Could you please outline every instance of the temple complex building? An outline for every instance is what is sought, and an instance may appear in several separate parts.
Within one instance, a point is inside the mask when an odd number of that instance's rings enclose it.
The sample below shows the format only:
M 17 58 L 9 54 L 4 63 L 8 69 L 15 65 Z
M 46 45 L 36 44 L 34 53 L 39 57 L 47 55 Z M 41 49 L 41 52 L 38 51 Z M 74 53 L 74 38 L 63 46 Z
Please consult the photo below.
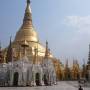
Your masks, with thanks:
M 35 86 L 48 85 L 52 85 L 56 84 L 56 71 L 55 66 L 53 60 L 57 60 L 58 59 L 54 58 L 50 51 L 50 49 L 48 47 L 48 43 L 46 40 L 46 47 L 43 46 L 40 42 L 36 31 L 33 25 L 32 18 L 32 14 L 30 4 L 30 0 L 27 0 L 27 3 L 24 16 L 23 22 L 20 28 L 16 34 L 15 38 L 13 42 L 12 43 L 11 38 L 10 36 L 10 41 L 9 46 L 2 50 L 0 46 L 0 86 Z M 3 55 L 2 53 L 3 51 Z
M 20 58 L 24 56 L 26 53 L 26 57 L 27 56 L 29 60 L 35 60 L 33 59 L 34 57 L 34 53 L 35 55 L 34 49 L 37 48 L 38 54 L 38 61 L 36 62 L 41 63 L 42 63 L 42 61 L 45 55 L 45 47 L 40 43 L 38 35 L 34 27 L 32 19 L 32 11 L 30 5 L 30 0 L 27 0 L 27 3 L 24 16 L 22 25 L 21 26 L 17 32 L 15 38 L 13 42 L 7 47 L 3 50 L 4 54 L 4 59 L 5 63 L 6 63 L 10 62 L 12 57 L 10 57 L 10 45 L 13 45 L 12 46 L 12 47 L 14 54 L 13 52 L 13 57 L 14 61 L 20 60 Z M 49 54 L 50 52 L 49 58 L 53 59 L 51 60 L 53 61 L 57 61 L 57 59 L 53 57 L 52 53 L 50 51 Z

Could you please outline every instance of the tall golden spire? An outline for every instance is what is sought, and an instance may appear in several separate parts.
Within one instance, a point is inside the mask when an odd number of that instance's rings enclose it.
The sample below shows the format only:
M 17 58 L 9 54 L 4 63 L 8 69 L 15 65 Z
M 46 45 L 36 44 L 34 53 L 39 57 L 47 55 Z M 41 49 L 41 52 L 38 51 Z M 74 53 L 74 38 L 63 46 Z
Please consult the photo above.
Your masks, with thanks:
M 12 45 L 11 36 L 10 38 L 10 42 L 8 47 L 6 59 L 6 63 L 13 61 L 12 60 L 13 53 L 12 50 Z
M 27 4 L 24 17 L 23 24 L 28 24 L 32 26 L 32 14 L 30 4 L 30 0 L 27 0 Z

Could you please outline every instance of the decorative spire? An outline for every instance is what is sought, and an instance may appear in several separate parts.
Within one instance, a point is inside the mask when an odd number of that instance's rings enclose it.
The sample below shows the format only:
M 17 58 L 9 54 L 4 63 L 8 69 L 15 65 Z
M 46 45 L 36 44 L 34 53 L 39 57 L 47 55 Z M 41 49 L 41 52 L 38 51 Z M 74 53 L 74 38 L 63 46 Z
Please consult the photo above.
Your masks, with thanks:
M 46 48 L 45 57 L 47 58 L 49 55 L 48 43 L 46 40 Z
M 10 36 L 10 41 L 9 46 L 7 52 L 6 63 L 11 62 L 12 62 L 12 55 L 13 57 L 12 53 L 13 55 L 12 47 L 12 43 L 11 38 Z
M 0 43 L 0 52 L 1 50 L 1 41 Z
M 23 23 L 24 25 L 28 25 L 32 26 L 32 14 L 30 4 L 31 1 L 29 0 L 27 0 L 27 4 L 24 17 Z
M 4 61 L 1 48 L 1 41 L 0 43 L 0 63 L 3 63 Z
M 88 64 L 90 64 L 90 43 L 89 45 L 89 51 L 88 60 Z
M 31 13 L 31 10 L 30 5 L 31 1 L 29 0 L 27 0 L 27 2 L 26 11 L 24 12 Z
M 8 45 L 12 46 L 12 39 L 11 41 L 12 37 L 10 37 L 10 44 Z
M 27 0 L 27 4 L 30 4 L 32 2 L 29 0 Z

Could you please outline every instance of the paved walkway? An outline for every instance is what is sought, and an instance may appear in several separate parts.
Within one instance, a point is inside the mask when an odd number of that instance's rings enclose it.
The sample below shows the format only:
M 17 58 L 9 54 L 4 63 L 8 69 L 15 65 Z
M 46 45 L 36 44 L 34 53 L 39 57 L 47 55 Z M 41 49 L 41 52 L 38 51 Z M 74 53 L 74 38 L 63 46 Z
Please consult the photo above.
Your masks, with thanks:
M 45 86 L 41 87 L 43 86 L 37 87 L 0 87 L 0 90 L 78 90 L 78 87 L 76 87 L 73 85 L 77 83 L 75 82 L 70 82 L 60 81 L 62 82 L 58 82 L 58 85 L 50 86 Z M 83 88 L 83 90 L 90 90 L 90 88 Z
M 78 88 L 79 86 L 80 85 L 85 88 L 90 88 L 90 83 L 89 82 L 84 84 L 80 84 L 76 81 L 72 82 L 74 81 L 68 81 L 67 84 L 69 84 L 73 86 Z

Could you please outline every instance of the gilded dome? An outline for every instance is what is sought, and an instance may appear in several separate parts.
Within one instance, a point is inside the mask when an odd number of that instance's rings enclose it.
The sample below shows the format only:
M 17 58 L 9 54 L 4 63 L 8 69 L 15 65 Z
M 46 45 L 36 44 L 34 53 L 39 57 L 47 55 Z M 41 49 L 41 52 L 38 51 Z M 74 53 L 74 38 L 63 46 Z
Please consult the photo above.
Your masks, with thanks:
M 38 36 L 36 32 L 33 27 L 29 27 L 27 28 L 26 26 L 22 26 L 18 32 L 16 34 L 15 41 L 24 41 L 24 40 L 28 41 L 32 41 L 37 42 L 38 40 Z

